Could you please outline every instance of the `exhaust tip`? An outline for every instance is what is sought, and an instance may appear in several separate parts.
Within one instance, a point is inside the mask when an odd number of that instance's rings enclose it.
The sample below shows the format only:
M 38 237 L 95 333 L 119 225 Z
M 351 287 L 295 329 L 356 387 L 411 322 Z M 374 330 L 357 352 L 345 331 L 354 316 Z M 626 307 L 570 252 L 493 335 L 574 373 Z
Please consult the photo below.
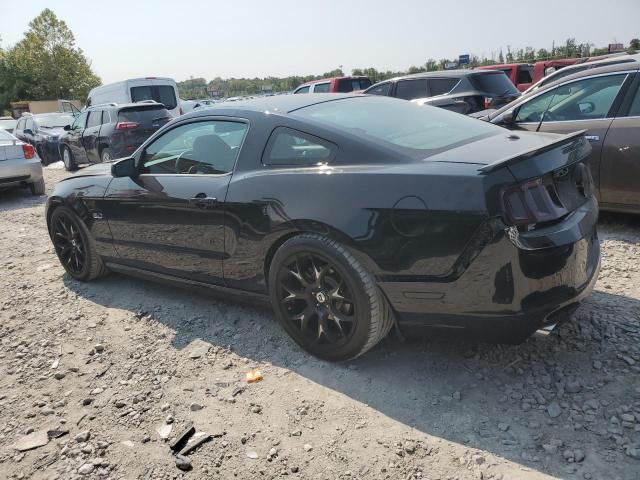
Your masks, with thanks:
M 539 329 L 533 334 L 536 336 L 541 337 L 545 337 L 549 335 L 555 328 L 558 325 L 555 323 L 550 325 L 549 325 Z

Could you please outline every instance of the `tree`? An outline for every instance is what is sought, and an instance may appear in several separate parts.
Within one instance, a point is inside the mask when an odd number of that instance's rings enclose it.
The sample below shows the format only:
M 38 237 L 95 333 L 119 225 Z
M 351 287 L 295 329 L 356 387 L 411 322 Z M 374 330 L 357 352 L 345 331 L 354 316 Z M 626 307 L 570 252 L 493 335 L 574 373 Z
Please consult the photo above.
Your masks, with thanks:
M 51 9 L 45 9 L 40 15 L 31 21 L 24 38 L 13 47 L 5 51 L 0 58 L 0 103 L 5 105 L 12 100 L 37 100 L 63 98 L 82 99 L 86 97 L 90 89 L 101 84 L 100 80 L 91 69 L 90 63 L 80 48 L 76 47 L 74 35 L 64 21 L 58 19 Z
M 630 41 L 629 47 L 628 49 L 629 53 L 632 53 L 637 51 L 640 50 L 640 39 L 636 38 L 635 38 Z

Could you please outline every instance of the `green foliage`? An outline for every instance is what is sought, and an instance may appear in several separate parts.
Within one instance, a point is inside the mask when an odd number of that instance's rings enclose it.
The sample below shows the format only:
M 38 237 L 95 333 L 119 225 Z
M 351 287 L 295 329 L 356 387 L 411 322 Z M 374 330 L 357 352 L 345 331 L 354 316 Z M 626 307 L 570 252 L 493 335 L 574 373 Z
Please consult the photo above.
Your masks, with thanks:
M 31 21 L 23 39 L 14 46 L 5 51 L 0 51 L 0 106 L 7 106 L 10 101 L 23 100 L 38 100 L 64 98 L 79 99 L 85 98 L 91 88 L 100 85 L 100 79 L 92 71 L 89 62 L 80 48 L 76 47 L 74 35 L 64 21 L 58 19 L 50 9 L 45 9 L 40 15 Z

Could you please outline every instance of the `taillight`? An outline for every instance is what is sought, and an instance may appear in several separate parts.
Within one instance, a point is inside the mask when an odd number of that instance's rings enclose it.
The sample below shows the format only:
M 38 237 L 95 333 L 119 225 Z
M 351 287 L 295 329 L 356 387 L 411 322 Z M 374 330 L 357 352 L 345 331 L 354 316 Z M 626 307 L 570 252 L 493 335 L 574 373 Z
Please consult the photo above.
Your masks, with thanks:
M 491 108 L 491 105 L 493 101 L 493 98 L 489 97 L 484 97 L 484 109 L 488 109 Z
M 23 144 L 22 147 L 25 160 L 26 159 L 31 159 L 35 157 L 35 150 L 33 146 L 29 144 Z
M 139 123 L 135 122 L 127 121 L 121 121 L 116 124 L 116 130 L 125 130 L 134 129 L 139 127 Z
M 506 188 L 502 193 L 502 201 L 507 221 L 510 225 L 521 226 L 558 219 L 568 212 L 560 200 L 556 191 L 552 175 L 548 174 L 544 176 Z

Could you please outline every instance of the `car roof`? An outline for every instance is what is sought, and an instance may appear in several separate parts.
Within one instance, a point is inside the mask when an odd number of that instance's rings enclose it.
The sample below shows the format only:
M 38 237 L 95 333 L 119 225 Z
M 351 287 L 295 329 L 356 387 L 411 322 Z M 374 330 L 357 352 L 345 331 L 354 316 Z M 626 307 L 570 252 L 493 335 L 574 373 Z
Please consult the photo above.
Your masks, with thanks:
M 353 94 L 327 93 L 316 93 L 312 94 L 295 94 L 264 97 L 255 98 L 230 102 L 220 102 L 210 107 L 192 112 L 187 113 L 184 117 L 205 116 L 215 115 L 217 112 L 235 110 L 241 110 L 262 113 L 268 112 L 282 114 L 286 114 L 305 107 L 312 105 L 349 98 L 363 98 L 363 95 Z
M 424 72 L 400 76 L 378 82 L 379 83 L 387 81 L 395 81 L 409 79 L 434 78 L 462 78 L 468 76 L 475 75 L 498 74 L 504 74 L 504 72 L 500 70 L 489 70 L 485 69 L 481 70 L 459 69 L 455 70 L 447 70 Z
M 37 120 L 37 119 L 42 118 L 53 116 L 66 115 L 73 115 L 69 112 L 50 112 L 46 113 L 32 114 L 26 115 L 26 117 L 30 117 Z
M 110 103 L 106 103 L 89 106 L 84 110 L 105 109 L 110 108 L 118 110 L 121 109 L 128 109 L 137 107 L 146 108 L 154 107 L 158 107 L 167 108 L 164 104 L 157 102 L 132 102 L 130 103 L 124 103 L 120 104 Z

